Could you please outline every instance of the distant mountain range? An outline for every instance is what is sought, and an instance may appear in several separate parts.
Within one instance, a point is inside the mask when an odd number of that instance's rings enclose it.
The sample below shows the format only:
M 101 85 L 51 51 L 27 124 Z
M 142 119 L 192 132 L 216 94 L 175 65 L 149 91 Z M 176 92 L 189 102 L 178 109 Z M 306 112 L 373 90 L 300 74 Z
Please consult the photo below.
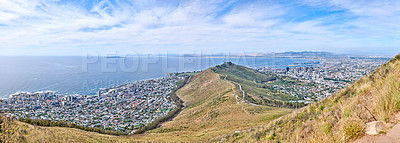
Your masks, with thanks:
M 275 53 L 275 56 L 282 57 L 326 57 L 339 56 L 334 54 L 333 53 L 325 52 L 319 52 L 307 51 L 299 52 L 295 52 L 289 51 L 291 52 Z
M 329 52 L 321 51 L 286 51 L 288 52 L 283 52 L 273 53 L 275 52 L 267 53 L 240 53 L 242 54 L 235 53 L 231 54 L 231 53 L 227 54 L 227 53 L 205 54 L 147 54 L 125 55 L 112 55 L 104 56 L 104 58 L 123 58 L 135 56 L 144 57 L 150 56 L 151 57 L 165 56 L 172 57 L 183 57 L 181 56 L 188 57 L 233 57 L 231 58 L 247 56 L 248 57 L 254 57 L 275 58 L 319 58 L 317 57 L 326 58 L 338 58 L 342 57 L 365 58 L 388 58 L 386 59 L 392 58 L 392 56 L 374 55 L 368 55 L 364 56 L 348 54 L 338 54 Z
M 206 55 L 190 54 L 186 54 L 183 56 L 204 57 L 227 57 L 225 56 L 234 57 L 248 56 L 251 57 L 257 57 L 276 58 L 303 58 L 308 57 L 306 58 L 321 57 L 335 57 L 346 56 L 344 55 L 340 55 L 328 52 L 322 52 L 304 51 L 300 52 L 288 51 L 289 52 L 273 53 L 262 53 L 236 54 L 218 54 Z

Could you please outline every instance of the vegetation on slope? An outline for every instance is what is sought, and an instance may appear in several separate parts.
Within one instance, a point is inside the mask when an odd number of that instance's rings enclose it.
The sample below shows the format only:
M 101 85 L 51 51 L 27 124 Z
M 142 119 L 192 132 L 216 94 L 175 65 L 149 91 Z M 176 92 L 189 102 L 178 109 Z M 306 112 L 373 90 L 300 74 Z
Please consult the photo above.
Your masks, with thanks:
M 267 74 L 261 73 L 253 69 L 231 63 L 232 62 L 227 62 L 223 64 L 212 68 L 211 69 L 221 75 L 223 79 L 226 74 L 227 78 L 226 79 L 240 84 L 245 92 L 245 99 L 250 102 L 261 105 L 266 105 L 278 107 L 286 107 L 290 108 L 301 107 L 305 105 L 301 103 L 289 102 L 286 101 L 292 101 L 302 99 L 301 97 L 299 98 L 294 97 L 294 96 L 283 93 L 278 90 L 274 89 L 271 85 L 265 83 L 284 84 L 303 84 L 303 83 L 292 78 L 285 76 L 281 76 L 274 74 Z
M 55 127 L 63 127 L 74 128 L 78 129 L 92 132 L 96 132 L 104 134 L 115 135 L 119 136 L 120 135 L 127 135 L 124 133 L 111 130 L 107 130 L 102 128 L 97 128 L 86 127 L 82 125 L 79 125 L 77 124 L 64 121 L 56 121 L 40 119 L 23 118 L 19 118 L 18 121 L 23 122 L 34 125 L 38 126 Z
M 265 125 L 246 131 L 235 138 L 234 141 L 243 142 L 278 142 L 276 141 L 291 142 L 346 142 L 351 141 L 363 135 L 365 128 L 365 123 L 377 120 L 387 123 L 396 123 L 391 116 L 400 109 L 400 82 L 400 55 L 399 55 L 369 75 L 363 78 L 332 96 L 287 115 L 273 121 Z
M 124 138 L 124 136 L 113 136 L 90 132 L 85 131 L 73 128 L 57 127 L 46 127 L 36 126 L 12 120 L 3 116 L 0 116 L 0 122 L 1 122 L 0 126 L 1 130 L 0 135 L 0 141 L 5 143 L 10 142 L 10 143 L 21 142 L 37 143 L 48 142 L 103 142 L 112 142 L 119 141 L 114 137 Z
M 19 136 L 18 134 L 19 132 L 18 130 L 18 126 L 16 126 L 14 121 L 9 118 L 2 116 L 0 116 L 0 142 L 15 142 Z

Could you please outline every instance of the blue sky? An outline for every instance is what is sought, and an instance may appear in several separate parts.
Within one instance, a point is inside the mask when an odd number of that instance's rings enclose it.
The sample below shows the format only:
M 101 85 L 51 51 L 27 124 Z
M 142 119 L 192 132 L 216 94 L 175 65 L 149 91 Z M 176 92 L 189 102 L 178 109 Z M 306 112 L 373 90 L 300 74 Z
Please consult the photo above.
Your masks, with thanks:
M 229 1 L 221 0 L 182 1 L 176 0 L 155 1 L 151 0 L 21 0 L 0 0 L 0 55 L 80 55 L 88 53 L 111 54 L 139 54 L 158 53 L 162 54 L 171 53 L 203 54 L 230 53 L 259 53 L 293 51 L 325 51 L 337 53 L 368 55 L 393 55 L 400 52 L 400 1 L 394 0 L 280 0 L 273 1 L 263 0 L 257 1 L 241 0 L 233 0 Z

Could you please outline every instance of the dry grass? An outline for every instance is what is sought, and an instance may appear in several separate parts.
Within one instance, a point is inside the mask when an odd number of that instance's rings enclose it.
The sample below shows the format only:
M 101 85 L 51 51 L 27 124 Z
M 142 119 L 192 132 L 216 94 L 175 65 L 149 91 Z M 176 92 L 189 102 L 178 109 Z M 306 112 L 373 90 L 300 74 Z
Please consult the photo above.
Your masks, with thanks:
M 22 130 L 20 126 L 16 125 L 16 123 L 10 119 L 0 115 L 0 142 L 15 142 L 19 140 L 19 139 L 23 139 L 23 134 L 27 133 L 23 130 Z
M 348 142 L 358 138 L 363 135 L 365 123 L 376 120 L 380 120 L 384 122 L 391 122 L 392 115 L 400 109 L 400 76 L 400 54 L 393 59 L 369 75 L 356 82 L 352 85 L 329 97 L 317 103 L 308 106 L 273 121 L 269 123 L 243 133 L 238 136 L 238 142 L 275 142 L 279 141 L 288 142 Z M 276 135 L 271 139 L 271 134 Z
M 364 125 L 363 121 L 360 121 L 360 119 L 355 119 L 347 118 L 349 119 L 345 119 L 344 122 L 342 122 L 341 132 L 343 133 L 343 139 L 344 141 L 348 141 L 355 138 L 360 137 L 364 132 Z
M 393 113 L 399 109 L 400 95 L 400 84 L 398 81 L 398 74 L 397 77 L 393 74 L 389 74 L 388 76 L 382 79 L 382 81 L 377 82 L 377 92 L 379 96 L 375 96 L 375 100 L 376 102 L 374 108 L 376 113 L 379 118 L 380 119 L 386 121 Z

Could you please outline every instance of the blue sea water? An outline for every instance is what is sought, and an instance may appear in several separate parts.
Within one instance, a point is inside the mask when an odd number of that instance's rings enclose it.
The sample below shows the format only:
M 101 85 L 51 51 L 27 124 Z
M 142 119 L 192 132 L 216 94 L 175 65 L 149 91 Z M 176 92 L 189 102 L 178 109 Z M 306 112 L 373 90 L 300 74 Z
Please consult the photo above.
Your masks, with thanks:
M 200 57 L 178 56 L 148 55 L 146 56 L 107 57 L 66 57 L 30 56 L 0 57 L 0 98 L 6 98 L 10 95 L 18 92 L 55 91 L 63 95 L 72 94 L 84 94 L 88 95 L 95 94 L 101 88 L 111 87 L 122 84 L 135 81 L 161 77 L 168 73 L 190 71 L 196 71 L 203 70 L 216 65 L 229 61 L 242 65 L 254 68 L 265 66 L 279 68 L 283 68 L 298 63 L 313 62 L 317 60 L 301 59 L 269 58 L 243 57 L 236 58 L 220 57 Z

